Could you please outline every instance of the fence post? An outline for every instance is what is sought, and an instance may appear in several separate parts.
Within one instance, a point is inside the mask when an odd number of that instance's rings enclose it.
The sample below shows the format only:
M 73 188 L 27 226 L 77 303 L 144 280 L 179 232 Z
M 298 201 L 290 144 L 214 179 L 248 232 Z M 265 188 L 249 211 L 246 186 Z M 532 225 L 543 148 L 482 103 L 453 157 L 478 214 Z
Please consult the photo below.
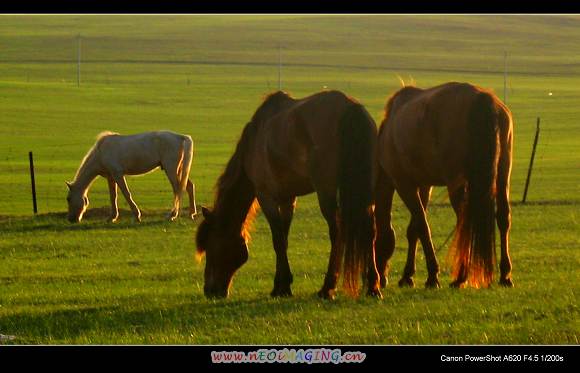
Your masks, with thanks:
M 35 176 L 34 171 L 33 154 L 31 150 L 29 153 L 30 177 L 31 175 L 32 196 L 33 206 L 33 210 L 34 214 L 37 214 L 37 202 L 36 197 Z
M 540 130 L 540 119 L 538 116 L 537 120 L 537 124 L 534 142 L 529 166 L 527 176 L 524 192 L 523 196 L 522 203 L 525 204 L 532 171 L 535 154 Z

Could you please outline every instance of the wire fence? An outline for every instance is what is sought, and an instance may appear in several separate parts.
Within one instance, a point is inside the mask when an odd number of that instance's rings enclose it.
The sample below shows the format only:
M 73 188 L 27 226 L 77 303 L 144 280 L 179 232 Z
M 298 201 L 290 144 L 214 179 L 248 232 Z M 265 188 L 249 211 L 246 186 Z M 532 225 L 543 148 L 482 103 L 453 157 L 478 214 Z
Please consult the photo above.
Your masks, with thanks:
M 0 215 L 23 215 L 32 214 L 32 191 L 27 149 L 33 152 L 34 156 L 36 195 L 38 210 L 41 214 L 66 210 L 66 198 L 67 189 L 65 182 L 73 179 L 85 151 L 89 149 L 93 140 L 93 133 L 83 142 L 67 142 L 60 146 L 35 144 L 27 148 L 10 146 L 0 150 Z M 127 177 L 128 183 L 136 202 L 144 209 L 164 209 L 170 207 L 172 196 L 171 187 L 163 171 L 158 171 L 139 177 Z M 557 197 L 548 197 L 545 192 L 553 181 L 546 167 L 546 161 L 554 150 L 552 130 L 542 129 L 538 144 L 527 202 L 532 204 L 542 201 L 557 200 Z M 203 179 L 202 187 L 198 187 L 198 195 L 203 195 L 204 201 L 209 201 L 215 179 L 229 157 L 227 155 L 218 161 L 211 156 L 198 154 L 198 149 L 192 168 L 192 179 Z M 522 154 L 522 162 L 512 181 L 512 200 L 517 203 L 521 200 L 532 142 L 530 138 L 529 145 L 518 149 Z M 109 206 L 109 193 L 105 180 L 99 177 L 91 187 L 89 196 L 92 206 Z M 432 193 L 430 206 L 449 205 L 446 187 L 435 187 Z M 120 206 L 124 204 L 120 195 Z M 71 158 L 71 153 L 78 155 Z M 206 149 L 212 148 L 209 144 Z M 235 143 L 231 142 L 230 147 Z
M 68 189 L 64 181 L 71 181 L 74 177 L 77 168 L 70 163 L 60 164 L 68 152 L 62 149 L 49 153 L 44 152 L 34 156 L 35 190 L 35 197 L 39 215 L 43 214 L 66 211 L 67 207 L 66 197 Z M 33 197 L 29 165 L 27 153 L 17 152 L 8 152 L 1 161 L 0 193 L 0 215 L 27 215 L 33 213 Z M 142 209 L 147 210 L 170 209 L 173 197 L 172 188 L 163 171 L 159 170 L 140 177 L 126 176 L 127 182 L 135 200 Z M 108 186 L 105 179 L 97 177 L 89 189 L 90 208 L 110 207 Z M 119 191 L 119 208 L 128 208 Z M 185 194 L 182 206 L 187 206 L 187 198 Z
M 33 213 L 28 158 L 29 150 L 34 153 L 38 210 L 41 214 L 66 210 L 66 181 L 73 178 L 82 157 L 92 144 L 97 133 L 113 123 L 123 123 L 124 130 L 130 128 L 135 119 L 127 119 L 132 115 L 142 119 L 150 116 L 156 119 L 186 106 L 204 106 L 196 121 L 205 125 L 195 128 L 194 141 L 201 141 L 192 168 L 193 177 L 202 180 L 203 184 L 197 191 L 202 200 L 210 201 L 214 182 L 230 154 L 244 121 L 255 108 L 261 95 L 280 87 L 289 91 L 310 93 L 324 89 L 339 89 L 355 96 L 375 97 L 367 100 L 373 114 L 380 116 L 386 96 L 398 88 L 397 73 L 409 78 L 414 74 L 424 80 L 436 71 L 428 68 L 403 68 L 367 65 L 359 66 L 318 62 L 309 63 L 284 61 L 285 49 L 273 48 L 272 61 L 260 63 L 244 61 L 149 61 L 128 59 L 113 61 L 94 59 L 83 61 L 75 43 L 71 43 L 71 58 L 11 61 L 0 61 L 0 81 L 9 84 L 7 108 L 11 118 L 26 117 L 22 122 L 13 123 L 0 119 L 0 166 L 0 215 L 24 215 Z M 512 182 L 512 201 L 521 200 L 530 153 L 536 114 L 523 102 L 527 92 L 517 86 L 504 69 L 503 51 L 494 57 L 483 56 L 484 62 L 494 66 L 486 68 L 457 68 L 438 72 L 440 79 L 479 80 L 475 84 L 496 88 L 497 93 L 505 88 L 516 119 L 516 158 Z M 535 201 L 572 200 L 579 187 L 567 178 L 565 183 L 554 188 L 554 158 L 560 154 L 560 140 L 566 134 L 560 129 L 552 129 L 550 118 L 543 120 L 528 200 Z M 155 172 L 142 177 L 129 178 L 128 183 L 138 204 L 144 209 L 165 209 L 171 206 L 171 188 L 163 172 Z M 109 206 L 109 197 L 106 183 L 99 178 L 90 189 L 91 206 Z M 235 114 L 239 129 L 220 130 L 215 127 L 232 118 L 225 114 L 232 106 L 245 107 Z M 437 187 L 432 192 L 432 205 L 447 204 L 446 189 Z M 569 168 L 571 173 L 580 166 L 578 158 L 570 158 Z M 91 49 L 91 39 L 82 38 L 83 54 Z M 160 120 L 146 124 L 153 129 L 163 128 L 166 124 Z M 54 121 L 68 121 L 72 123 L 62 128 L 54 127 Z M 201 91 L 207 92 L 199 102 L 192 102 L 193 91 L 199 97 Z M 118 105 L 109 110 L 106 95 Z M 171 118 L 172 123 L 185 122 L 192 118 Z M 80 130 L 71 130 L 73 126 L 86 128 L 85 135 L 79 135 Z M 237 97 L 232 91 L 246 92 L 244 100 Z M 44 99 L 58 107 L 49 107 L 38 102 Z M 186 124 L 181 124 L 181 132 L 191 134 Z M 144 85 L 149 85 L 146 95 L 140 93 Z M 519 110 L 528 112 L 525 117 L 519 116 Z M 135 126 L 133 133 L 147 126 Z M 376 80 L 377 76 L 384 73 L 385 78 Z M 97 123 L 96 116 L 102 117 L 102 123 Z M 519 136 L 519 128 L 527 129 Z M 23 121 L 35 122 L 33 127 Z M 46 118 L 53 114 L 57 119 Z M 83 108 L 89 102 L 92 106 Z

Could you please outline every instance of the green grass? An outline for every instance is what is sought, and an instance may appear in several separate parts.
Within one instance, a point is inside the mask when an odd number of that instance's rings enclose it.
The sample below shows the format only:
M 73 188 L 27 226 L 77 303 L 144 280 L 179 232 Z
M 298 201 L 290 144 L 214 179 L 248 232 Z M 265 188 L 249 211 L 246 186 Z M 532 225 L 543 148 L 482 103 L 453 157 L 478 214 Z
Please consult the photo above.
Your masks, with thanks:
M 17 337 L 9 343 L 41 344 L 578 344 L 580 331 L 577 297 L 579 289 L 580 124 L 578 118 L 580 74 L 580 21 L 579 17 L 531 16 L 127 16 L 0 16 L 3 56 L 0 65 L 0 311 L 0 333 Z M 424 290 L 426 271 L 422 252 L 418 256 L 417 289 L 396 288 L 406 257 L 405 229 L 409 215 L 397 198 L 393 218 L 398 238 L 389 284 L 382 301 L 341 297 L 330 303 L 314 297 L 322 283 L 329 254 L 328 232 L 313 196 L 300 197 L 290 237 L 289 259 L 295 280 L 292 299 L 270 299 L 275 260 L 269 229 L 262 215 L 258 218 L 250 247 L 250 259 L 235 277 L 231 298 L 221 302 L 203 298 L 203 262 L 195 262 L 194 237 L 197 224 L 182 218 L 175 223 L 164 221 L 171 204 L 171 190 L 161 171 L 128 180 L 135 199 L 143 211 L 143 224 L 136 225 L 125 210 L 118 224 L 105 224 L 108 195 L 105 181 L 97 180 L 89 195 L 93 209 L 83 223 L 73 227 L 64 220 L 66 185 L 98 133 L 104 130 L 132 133 L 163 128 L 190 134 L 197 145 L 192 171 L 199 204 L 212 204 L 213 186 L 232 152 L 239 133 L 263 97 L 278 86 L 278 44 L 283 46 L 282 86 L 298 97 L 329 87 L 342 90 L 362 101 L 378 123 L 387 97 L 398 88 L 397 74 L 424 87 L 452 80 L 472 82 L 492 89 L 503 96 L 503 51 L 508 51 L 509 85 L 507 102 L 515 116 L 515 143 L 511 198 L 521 201 L 537 118 L 541 117 L 541 132 L 527 205 L 513 204 L 512 255 L 516 288 Z M 428 214 L 440 262 L 444 264 L 448 248 L 441 247 L 453 225 L 453 212 L 437 187 Z M 34 151 L 40 216 L 32 217 L 27 152 Z M 76 87 L 75 36 L 82 33 L 82 86 Z M 442 284 L 452 281 L 443 265 Z

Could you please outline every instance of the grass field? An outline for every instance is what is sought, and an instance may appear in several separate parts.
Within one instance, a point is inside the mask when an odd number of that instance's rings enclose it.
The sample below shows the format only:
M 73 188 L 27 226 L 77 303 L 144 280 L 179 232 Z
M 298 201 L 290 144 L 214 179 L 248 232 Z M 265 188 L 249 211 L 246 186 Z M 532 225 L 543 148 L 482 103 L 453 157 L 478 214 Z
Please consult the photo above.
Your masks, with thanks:
M 0 334 L 16 337 L 0 343 L 46 344 L 577 344 L 580 336 L 580 310 L 578 305 L 580 250 L 580 17 L 560 16 L 10 16 L 0 16 L 0 225 Z M 339 296 L 335 302 L 320 301 L 315 295 L 323 280 L 329 253 L 327 231 L 314 196 L 300 197 L 290 235 L 289 259 L 294 274 L 293 299 L 270 299 L 276 261 L 268 228 L 263 216 L 259 216 L 250 246 L 250 259 L 236 275 L 229 300 L 206 300 L 203 295 L 203 262 L 196 263 L 194 239 L 197 223 L 182 219 L 172 224 L 164 220 L 172 202 L 169 184 L 161 171 L 128 180 L 134 198 L 143 211 L 143 223 L 135 224 L 125 209 L 118 224 L 106 224 L 108 194 L 104 180 L 95 182 L 89 195 L 93 209 L 79 226 L 66 223 L 66 180 L 72 179 L 82 157 L 103 129 L 127 134 L 164 128 L 192 135 L 197 147 L 192 170 L 199 205 L 212 205 L 213 186 L 233 150 L 241 130 L 265 95 L 278 87 L 278 47 L 282 55 L 281 86 L 298 98 L 326 88 L 339 89 L 359 99 L 379 123 L 386 98 L 399 87 L 398 75 L 425 87 L 453 80 L 466 81 L 494 89 L 503 98 L 504 51 L 508 53 L 508 102 L 515 119 L 515 150 L 512 180 L 513 220 L 511 243 L 515 288 L 424 290 L 425 260 L 419 250 L 415 290 L 397 288 L 406 256 L 405 232 L 409 214 L 396 198 L 394 223 L 398 239 L 389 284 L 382 300 Z M 429 219 L 440 262 L 445 263 L 447 247 L 441 247 L 453 225 L 453 213 L 440 188 L 435 188 Z M 520 203 L 528 167 L 537 117 L 541 117 L 541 131 L 527 204 Z M 34 151 L 39 214 L 32 217 L 27 152 Z M 76 37 L 81 34 L 81 86 L 77 88 Z M 440 276 L 444 284 L 451 282 L 447 267 Z

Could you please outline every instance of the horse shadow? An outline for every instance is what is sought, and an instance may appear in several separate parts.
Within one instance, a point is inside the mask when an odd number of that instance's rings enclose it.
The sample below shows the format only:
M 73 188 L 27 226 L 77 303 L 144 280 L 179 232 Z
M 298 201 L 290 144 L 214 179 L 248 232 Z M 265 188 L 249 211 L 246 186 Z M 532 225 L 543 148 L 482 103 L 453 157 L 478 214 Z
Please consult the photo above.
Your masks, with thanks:
M 101 230 L 124 230 L 129 228 L 142 229 L 159 226 L 173 226 L 182 222 L 191 222 L 196 225 L 200 219 L 190 220 L 185 213 L 175 222 L 169 221 L 166 214 L 158 211 L 143 211 L 143 218 L 141 222 L 136 222 L 130 210 L 119 210 L 119 220 L 114 223 L 106 221 L 110 214 L 110 208 L 95 208 L 87 210 L 83 222 L 75 224 L 67 222 L 67 212 L 55 212 L 37 215 L 32 217 L 8 217 L 5 219 L 0 219 L 0 229 L 7 233 L 14 232 L 24 233 L 45 231 L 56 232 L 67 232 Z
M 97 306 L 89 305 L 51 312 L 10 315 L 0 318 L 0 331 L 4 334 L 13 335 L 14 339 L 4 344 L 20 344 L 18 345 L 45 343 L 49 339 L 51 344 L 61 344 L 83 338 L 90 339 L 92 335 L 99 335 L 98 339 L 113 335 L 131 335 L 148 343 L 152 340 L 147 336 L 157 334 L 164 327 L 180 330 L 175 338 L 182 339 L 187 335 L 196 336 L 192 344 L 206 344 L 219 339 L 219 325 L 243 321 L 249 314 L 253 318 L 271 317 L 274 307 L 277 315 L 282 316 L 300 311 L 307 304 L 317 297 L 313 294 L 303 297 L 295 297 L 285 300 L 273 299 L 265 296 L 248 299 L 233 299 L 207 300 L 201 295 L 185 296 L 176 304 L 166 307 L 159 306 L 147 309 L 127 310 L 133 304 L 139 304 L 139 299 L 135 298 L 114 306 Z M 205 327 L 200 328 L 201 322 L 216 326 L 214 335 L 208 335 Z M 126 344 L 112 340 L 105 344 Z M 100 340 L 85 344 L 101 344 Z M 170 342 L 162 342 L 158 344 L 174 344 Z M 192 342 L 178 342 L 184 344 Z M 331 303 L 318 300 L 322 303 Z

